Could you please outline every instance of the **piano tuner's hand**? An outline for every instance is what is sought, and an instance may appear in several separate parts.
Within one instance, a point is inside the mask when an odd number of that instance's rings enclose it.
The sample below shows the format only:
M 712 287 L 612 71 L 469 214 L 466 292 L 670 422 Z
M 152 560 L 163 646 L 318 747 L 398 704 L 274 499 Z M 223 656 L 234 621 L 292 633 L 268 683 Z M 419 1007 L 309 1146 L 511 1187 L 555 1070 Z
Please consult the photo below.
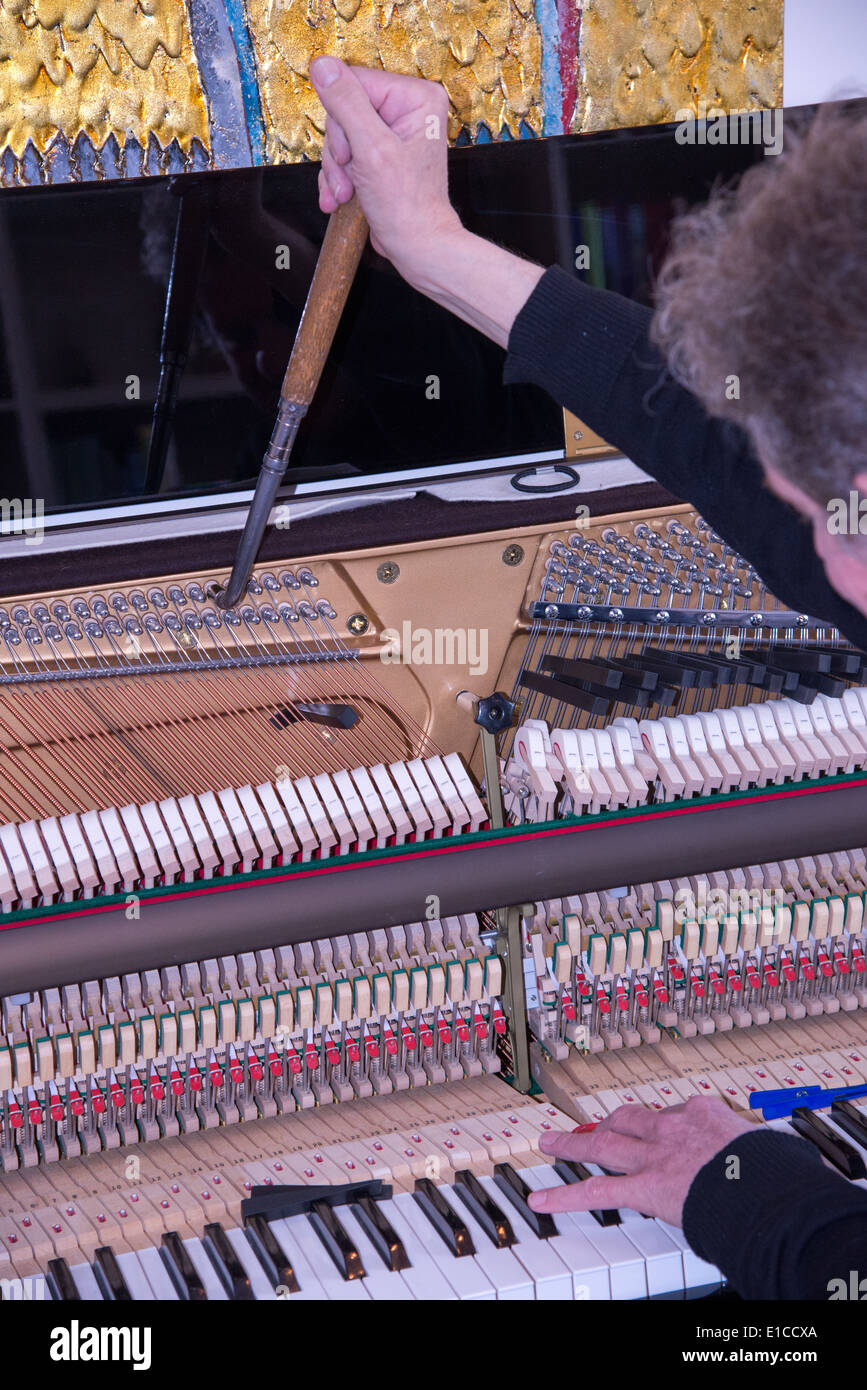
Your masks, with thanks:
M 357 192 L 369 224 L 373 248 L 391 260 L 402 276 L 414 287 L 505 347 L 514 319 L 542 276 L 542 269 L 467 231 L 449 202 L 446 165 L 448 101 L 444 88 L 423 79 L 358 67 L 350 67 L 333 57 L 320 57 L 311 64 L 311 78 L 328 115 L 319 184 L 321 210 L 330 213 Z
M 620 1207 L 635 1210 L 680 1226 L 687 1193 L 698 1172 L 712 1157 L 753 1126 L 718 1099 L 694 1096 L 685 1103 L 657 1111 L 637 1105 L 623 1105 L 589 1132 L 546 1134 L 539 1144 L 543 1152 L 553 1157 L 591 1163 L 612 1171 L 618 1176 L 594 1176 L 584 1181 L 534 1192 L 528 1201 L 536 1211 L 585 1211 Z
M 461 230 L 460 220 L 449 202 L 446 169 L 448 99 L 442 87 L 425 79 L 347 65 L 334 57 L 321 57 L 311 64 L 311 78 L 328 115 L 319 182 L 321 210 L 331 212 L 357 192 L 367 218 L 374 249 L 390 259 L 409 279 L 415 262 L 441 237 Z

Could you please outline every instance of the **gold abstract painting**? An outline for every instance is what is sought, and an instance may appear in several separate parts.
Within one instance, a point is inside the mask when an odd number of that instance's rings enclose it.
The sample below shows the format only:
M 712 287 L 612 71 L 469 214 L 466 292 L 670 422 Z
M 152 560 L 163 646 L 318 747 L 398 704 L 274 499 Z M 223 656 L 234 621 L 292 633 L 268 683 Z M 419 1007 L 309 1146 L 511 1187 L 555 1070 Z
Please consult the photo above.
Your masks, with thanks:
M 98 150 L 112 134 L 121 147 L 132 137 L 145 147 L 152 133 L 163 149 L 174 139 L 186 150 L 195 137 L 208 147 L 208 118 L 184 0 L 0 0 L 0 144 L 20 158 L 28 141 L 42 154 L 59 133 L 72 143 L 83 133 Z
M 325 116 L 308 76 L 311 59 L 326 52 L 356 63 L 419 75 L 443 83 L 451 100 L 449 138 L 467 141 L 501 140 L 668 121 L 685 109 L 746 110 L 781 105 L 783 58 L 783 0 L 398 0 L 0 0 L 0 178 L 28 182 L 24 153 L 45 156 L 59 136 L 71 146 L 83 137 L 97 155 L 95 174 L 74 169 L 60 177 L 100 176 L 98 154 L 113 135 L 121 154 L 130 142 L 188 153 L 192 144 L 215 167 L 319 158 Z M 164 171 L 152 162 L 144 172 Z

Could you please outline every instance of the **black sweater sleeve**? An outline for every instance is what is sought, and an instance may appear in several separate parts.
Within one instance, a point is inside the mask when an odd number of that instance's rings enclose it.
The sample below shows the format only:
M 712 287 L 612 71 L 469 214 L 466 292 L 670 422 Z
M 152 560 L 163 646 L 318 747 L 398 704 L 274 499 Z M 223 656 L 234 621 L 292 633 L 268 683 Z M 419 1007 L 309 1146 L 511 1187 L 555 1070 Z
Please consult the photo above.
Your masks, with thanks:
M 728 1145 L 700 1170 L 689 1190 L 683 1212 L 683 1232 L 695 1252 L 721 1269 L 734 1289 L 745 1299 L 825 1300 L 850 1296 L 851 1274 L 855 1271 L 856 1283 L 867 1275 L 867 1191 L 830 1170 L 807 1141 L 767 1129 L 757 1129 Z
M 547 270 L 517 316 L 510 335 L 504 378 L 505 383 L 530 382 L 540 386 L 674 494 L 695 506 L 715 530 L 756 569 L 772 594 L 791 607 L 834 624 L 858 647 L 867 649 L 867 620 L 830 586 L 813 545 L 811 529 L 790 507 L 769 492 L 747 434 L 737 426 L 708 416 L 696 398 L 673 380 L 658 349 L 649 340 L 652 312 L 615 293 L 594 289 L 555 266 Z

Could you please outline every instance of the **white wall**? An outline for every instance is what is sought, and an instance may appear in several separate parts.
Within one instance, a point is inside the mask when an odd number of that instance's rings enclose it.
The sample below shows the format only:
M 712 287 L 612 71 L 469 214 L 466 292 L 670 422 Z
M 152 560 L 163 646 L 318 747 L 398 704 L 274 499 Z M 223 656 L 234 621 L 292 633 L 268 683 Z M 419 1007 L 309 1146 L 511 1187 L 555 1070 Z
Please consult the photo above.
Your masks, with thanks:
M 784 105 L 788 107 L 849 96 L 867 96 L 867 0 L 785 0 L 784 59 Z

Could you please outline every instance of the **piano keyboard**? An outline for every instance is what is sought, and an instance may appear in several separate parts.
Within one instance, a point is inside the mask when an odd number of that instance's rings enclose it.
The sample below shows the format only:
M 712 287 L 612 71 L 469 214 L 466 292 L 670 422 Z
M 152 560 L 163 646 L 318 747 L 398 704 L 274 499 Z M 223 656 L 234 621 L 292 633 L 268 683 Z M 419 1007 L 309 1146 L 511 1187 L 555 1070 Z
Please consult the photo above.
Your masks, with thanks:
M 0 1274 L 9 1297 L 45 1278 L 47 1295 L 55 1299 L 110 1300 L 378 1299 L 382 1300 L 682 1298 L 718 1289 L 722 1276 L 691 1252 L 679 1230 L 632 1212 L 539 1216 L 526 1205 L 527 1192 L 567 1181 L 537 1149 L 541 1133 L 572 1127 L 572 1120 L 548 1102 L 529 1102 L 499 1082 L 488 1080 L 429 1090 L 423 1098 L 390 1103 L 386 1109 L 360 1101 L 350 1126 L 341 1112 L 320 1126 L 320 1147 L 308 1146 L 312 1135 L 297 1122 L 264 1121 L 238 1145 L 221 1132 L 164 1142 L 154 1156 L 160 1177 L 133 1187 L 121 1180 L 126 1154 L 86 1164 L 80 1159 L 50 1170 L 9 1175 L 0 1189 Z M 243 1226 L 240 1204 L 255 1186 L 344 1184 L 375 1177 L 392 1186 L 392 1195 Z M 324 1142 L 324 1136 L 343 1132 L 343 1143 Z
M 230 1146 L 222 1134 L 169 1142 L 160 1155 L 160 1180 L 133 1187 L 121 1182 L 97 1188 L 104 1175 L 89 1172 L 80 1188 L 80 1167 L 56 1169 L 57 1184 L 49 1189 L 32 1174 L 16 1174 L 4 1184 L 0 1222 L 0 1269 L 5 1297 L 46 1296 L 59 1300 L 233 1300 L 678 1299 L 704 1296 L 721 1287 L 722 1275 L 691 1252 L 679 1229 L 629 1210 L 539 1215 L 525 1203 L 529 1191 L 578 1181 L 595 1167 L 548 1161 L 537 1149 L 541 1133 L 572 1128 L 573 1119 L 546 1100 L 516 1104 L 515 1092 L 487 1081 L 483 1097 L 476 1089 L 471 1114 L 455 1114 L 455 1090 L 429 1094 L 409 1125 L 377 1131 L 362 1102 L 355 1114 L 367 1137 L 284 1152 L 271 1121 L 244 1149 Z M 867 1188 L 867 1106 L 859 1105 L 813 1114 L 812 1120 L 771 1120 L 773 1129 L 802 1135 L 848 1178 Z M 318 1205 L 299 1215 L 241 1221 L 241 1203 L 254 1186 L 347 1184 L 373 1176 L 392 1186 L 392 1194 L 357 1198 L 334 1208 Z M 620 1104 L 673 1104 L 694 1093 L 731 1096 L 732 1072 L 690 1079 L 671 1075 L 652 1086 L 596 1093 L 575 1102 L 581 1117 L 598 1118 Z M 800 1059 L 756 1065 L 756 1084 L 767 1085 L 800 1065 Z M 833 1059 L 841 1076 L 839 1055 L 812 1058 L 814 1068 Z M 735 1103 L 743 1104 L 748 1091 L 740 1089 Z M 293 1126 L 295 1145 L 306 1142 Z

